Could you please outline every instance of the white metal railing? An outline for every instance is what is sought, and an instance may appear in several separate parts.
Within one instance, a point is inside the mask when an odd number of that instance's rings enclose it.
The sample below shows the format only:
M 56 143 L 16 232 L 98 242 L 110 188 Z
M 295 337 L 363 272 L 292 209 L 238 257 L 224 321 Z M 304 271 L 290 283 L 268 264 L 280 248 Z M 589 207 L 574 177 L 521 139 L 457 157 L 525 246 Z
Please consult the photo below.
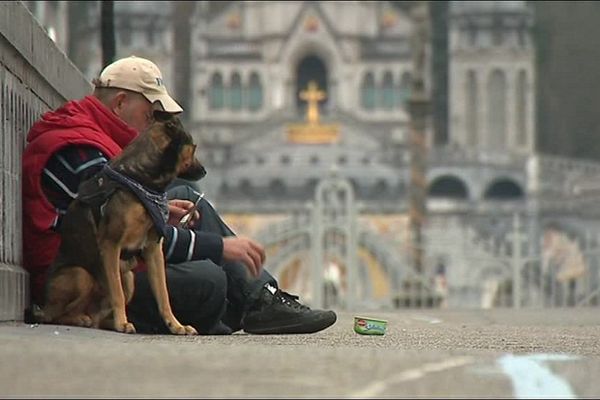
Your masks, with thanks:
M 446 275 L 442 278 L 447 286 L 447 302 L 450 307 L 485 308 L 502 307 L 539 307 L 600 306 L 600 225 L 572 218 L 568 224 L 578 227 L 574 233 L 573 228 L 544 227 L 538 217 L 515 213 L 508 229 L 502 236 L 486 237 L 471 227 L 429 227 L 424 230 L 425 268 L 425 272 L 421 278 L 430 283 L 442 277 L 437 276 L 436 265 L 440 257 L 444 259 Z M 406 255 L 410 265 L 410 253 Z
M 424 257 L 421 274 L 413 270 L 411 243 L 409 236 L 382 235 L 368 226 L 358 228 L 356 248 L 349 251 L 368 251 L 386 277 L 390 291 L 386 297 L 376 301 L 369 289 L 373 286 L 363 260 L 357 260 L 361 275 L 359 287 L 353 305 L 364 307 L 375 302 L 384 307 L 410 307 L 491 308 L 495 307 L 530 308 L 600 306 L 600 223 L 575 217 L 530 215 L 522 211 L 500 218 L 502 227 L 491 234 L 485 234 L 477 227 L 461 219 L 431 221 L 423 230 Z M 305 269 L 309 268 L 313 220 L 307 215 L 282 221 L 264 229 L 259 236 L 265 243 L 278 249 L 269 257 L 270 270 L 277 275 L 295 257 L 305 258 L 301 262 Z M 565 228 L 547 227 L 549 220 L 562 221 Z M 298 274 L 298 279 L 307 279 L 307 274 Z M 298 287 L 308 287 L 305 282 L 297 282 Z M 344 301 L 337 305 L 351 306 Z

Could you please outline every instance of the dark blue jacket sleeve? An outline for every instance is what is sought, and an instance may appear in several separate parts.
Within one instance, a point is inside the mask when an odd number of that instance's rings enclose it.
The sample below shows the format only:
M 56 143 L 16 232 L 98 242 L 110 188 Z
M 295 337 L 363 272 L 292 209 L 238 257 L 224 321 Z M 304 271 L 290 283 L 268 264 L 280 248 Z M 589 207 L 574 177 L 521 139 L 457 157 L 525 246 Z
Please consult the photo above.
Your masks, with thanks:
M 223 240 L 221 236 L 214 233 L 198 231 L 191 229 L 168 226 L 165 235 L 165 239 L 163 242 L 163 249 L 167 263 L 179 263 L 188 261 L 209 259 L 218 265 L 221 262 L 223 249 Z

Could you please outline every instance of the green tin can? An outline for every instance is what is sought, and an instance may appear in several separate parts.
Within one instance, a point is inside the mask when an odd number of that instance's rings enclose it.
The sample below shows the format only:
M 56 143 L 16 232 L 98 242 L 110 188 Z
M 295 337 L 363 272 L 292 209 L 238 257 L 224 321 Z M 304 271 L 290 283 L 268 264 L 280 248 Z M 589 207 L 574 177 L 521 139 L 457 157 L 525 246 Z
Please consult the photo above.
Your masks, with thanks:
M 387 324 L 387 320 L 376 319 L 368 317 L 354 316 L 354 331 L 359 334 L 366 335 L 384 335 L 386 331 Z

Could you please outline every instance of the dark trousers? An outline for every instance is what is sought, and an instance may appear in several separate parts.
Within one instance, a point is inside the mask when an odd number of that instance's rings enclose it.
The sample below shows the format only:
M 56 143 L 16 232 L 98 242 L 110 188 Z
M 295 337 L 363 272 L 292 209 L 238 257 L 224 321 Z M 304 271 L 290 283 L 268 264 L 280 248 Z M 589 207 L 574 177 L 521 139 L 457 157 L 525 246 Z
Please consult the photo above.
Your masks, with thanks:
M 244 311 L 259 297 L 261 288 L 268 282 L 277 287 L 275 280 L 264 268 L 258 278 L 252 278 L 244 264 L 236 262 L 216 264 L 209 260 L 194 260 L 178 264 L 166 264 L 166 277 L 171 309 L 181 324 L 193 326 L 200 333 L 207 334 L 221 320 L 235 331 L 239 330 Z M 157 303 L 152 293 L 146 272 L 137 272 L 135 279 L 135 290 L 133 298 L 127 307 L 128 318 L 140 333 L 170 333 L 159 314 Z M 224 237 L 234 235 L 233 231 L 225 224 L 210 203 L 203 199 L 198 206 L 201 216 L 200 224 L 192 229 L 200 231 L 216 233 Z M 192 186 L 181 185 L 168 190 L 169 199 L 182 199 L 194 202 L 198 195 Z

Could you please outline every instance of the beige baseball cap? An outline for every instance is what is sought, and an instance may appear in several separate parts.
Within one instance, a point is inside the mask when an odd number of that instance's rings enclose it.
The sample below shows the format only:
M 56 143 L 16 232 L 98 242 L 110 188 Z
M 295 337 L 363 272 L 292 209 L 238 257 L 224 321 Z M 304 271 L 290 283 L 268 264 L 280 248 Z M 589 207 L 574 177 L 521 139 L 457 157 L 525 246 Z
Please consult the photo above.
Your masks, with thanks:
M 142 94 L 153 104 L 158 101 L 164 110 L 169 113 L 179 113 L 183 111 L 181 107 L 168 93 L 163 80 L 162 75 L 158 67 L 152 61 L 132 55 L 118 60 L 104 68 L 96 84 L 97 87 L 112 87 L 130 90 Z

